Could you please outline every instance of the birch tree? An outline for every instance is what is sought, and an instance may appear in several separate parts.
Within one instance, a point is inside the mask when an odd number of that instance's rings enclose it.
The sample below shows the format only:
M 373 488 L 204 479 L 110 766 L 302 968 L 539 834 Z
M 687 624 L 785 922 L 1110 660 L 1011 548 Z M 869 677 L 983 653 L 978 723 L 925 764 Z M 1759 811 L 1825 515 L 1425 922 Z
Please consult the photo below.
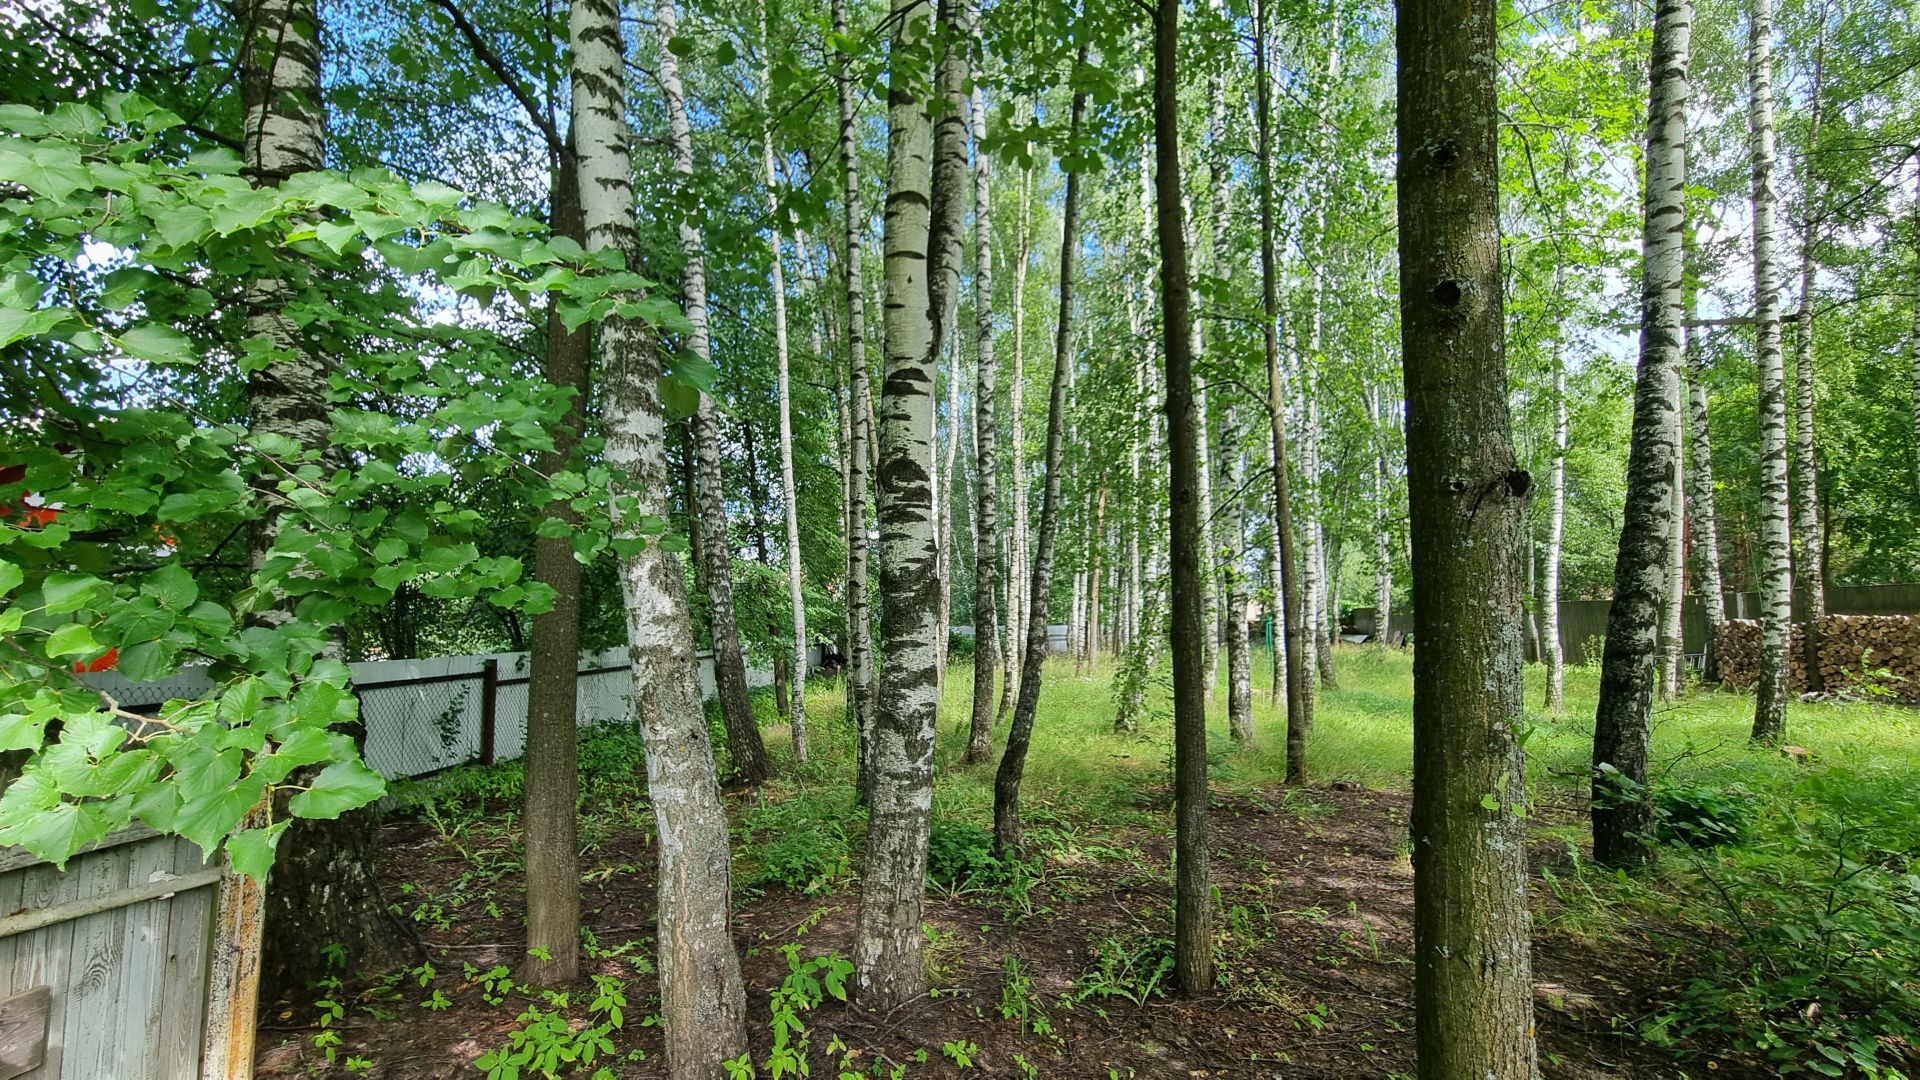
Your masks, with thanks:
M 1653 815 L 1647 775 L 1655 670 L 1670 572 L 1669 542 L 1681 524 L 1675 517 L 1678 368 L 1683 351 L 1686 115 L 1692 15 L 1690 0 L 1663 0 L 1655 17 L 1648 118 L 1644 212 L 1640 352 L 1628 470 L 1628 490 L 1616 560 L 1614 598 L 1609 610 L 1595 722 L 1591 808 L 1595 861 L 1609 867 L 1632 867 L 1651 860 Z
M 751 705 L 734 605 L 732 581 L 732 545 L 727 517 L 720 462 L 719 415 L 712 394 L 702 391 L 691 423 L 695 450 L 697 514 L 692 515 L 703 538 L 704 576 L 715 679 L 732 761 L 739 778 L 756 784 L 770 776 L 770 768 Z M 677 56 L 671 46 L 677 34 L 676 0 L 657 0 L 654 13 L 659 42 L 658 77 L 666 106 L 673 173 L 684 191 L 694 178 L 691 129 Z M 687 347 L 702 361 L 711 362 L 703 230 L 685 215 L 677 223 L 684 260 L 682 298 L 690 330 Z
M 1775 140 L 1773 97 L 1773 0 L 1750 0 L 1748 54 L 1750 155 L 1752 163 L 1753 258 L 1755 293 L 1755 326 L 1761 461 L 1760 515 L 1757 541 L 1761 616 L 1761 654 L 1752 737 L 1758 743 L 1776 743 L 1785 737 L 1789 671 L 1788 658 L 1792 588 L 1785 383 L 1776 245 Z
M 976 522 L 974 619 L 975 635 L 974 681 L 968 746 L 963 759 L 968 764 L 985 761 L 990 753 L 995 714 L 995 679 L 999 667 L 998 542 L 997 432 L 996 428 L 997 362 L 994 352 L 995 311 L 993 302 L 992 159 L 986 148 L 986 111 L 983 92 L 977 80 L 969 97 L 969 119 L 974 150 L 975 320 L 976 366 L 975 405 L 976 453 Z M 968 12 L 974 46 L 980 48 L 980 19 L 977 3 Z
M 644 741 L 648 788 L 657 838 L 656 912 L 661 1011 L 669 1073 L 688 1080 L 714 1076 L 746 1049 L 744 988 L 731 935 L 729 833 L 701 702 L 682 567 L 677 558 L 656 543 L 646 543 L 621 561 L 629 654 L 639 692 L 635 710 Z M 613 250 L 631 267 L 638 257 L 619 7 L 610 0 L 575 0 L 569 11 L 574 139 L 578 155 L 580 199 L 589 251 Z M 643 325 L 613 314 L 599 328 L 599 356 L 610 423 L 604 453 L 634 498 L 633 514 L 614 523 L 620 534 L 635 538 L 640 520 L 666 516 L 668 496 L 665 415 L 658 388 L 660 364 L 656 345 Z

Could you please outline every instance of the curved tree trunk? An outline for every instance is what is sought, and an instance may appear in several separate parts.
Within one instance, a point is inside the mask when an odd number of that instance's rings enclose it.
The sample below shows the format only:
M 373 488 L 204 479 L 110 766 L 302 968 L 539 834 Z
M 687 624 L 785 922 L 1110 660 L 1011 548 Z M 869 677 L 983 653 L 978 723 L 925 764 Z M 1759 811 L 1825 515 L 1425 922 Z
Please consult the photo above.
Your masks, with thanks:
M 1021 169 L 1011 303 L 1013 353 L 1009 388 L 1010 434 L 1008 461 L 1013 521 L 1008 546 L 1005 668 L 999 714 L 1002 720 L 1010 715 L 1021 674 L 1024 648 L 1020 640 L 1029 598 L 1024 591 L 1028 582 L 1028 498 L 1025 453 L 1026 442 L 1024 400 L 1026 385 L 1024 345 L 1026 287 L 1030 257 L 1031 169 Z
M 1652 859 L 1652 799 L 1647 784 L 1655 670 L 1670 571 L 1669 543 L 1681 525 L 1674 515 L 1677 447 L 1677 372 L 1683 349 L 1686 113 L 1692 13 L 1690 0 L 1663 0 L 1656 15 L 1652 57 L 1644 203 L 1640 354 L 1628 464 L 1628 485 L 1616 560 L 1614 598 L 1609 610 L 1595 722 L 1591 807 L 1595 861 L 1609 867 L 1634 867 Z
M 682 567 L 677 557 L 654 543 L 621 560 L 630 654 L 639 696 L 637 708 L 658 842 L 657 931 L 661 1008 L 669 1073 L 688 1080 L 715 1076 L 746 1049 L 744 988 L 730 930 L 730 870 L 727 826 L 701 701 Z M 574 0 L 568 15 L 573 58 L 573 119 L 583 216 L 590 250 L 615 249 L 633 266 L 637 255 L 619 7 L 610 0 Z M 605 457 L 636 502 L 637 516 L 666 516 L 668 499 L 664 409 L 658 393 L 659 358 L 649 329 L 615 315 L 600 324 L 599 343 L 609 425 Z M 622 519 L 615 528 L 632 536 L 636 519 Z
M 874 728 L 873 783 L 861 899 L 852 952 L 856 993 L 866 1007 L 884 1012 L 924 993 L 922 908 L 931 806 L 938 649 L 937 523 L 932 498 L 936 464 L 931 437 L 942 303 L 958 291 L 958 235 L 946 235 L 959 218 L 959 185 L 945 179 L 936 185 L 936 168 L 958 157 L 964 184 L 964 151 L 944 141 L 965 138 L 962 124 L 942 124 L 936 144 L 926 89 L 902 57 L 925 50 L 933 40 L 932 13 L 919 0 L 894 0 L 889 93 L 889 171 L 885 226 L 886 303 L 885 370 L 879 409 L 881 456 L 878 477 L 882 639 L 885 656 Z M 955 94 L 964 78 L 964 59 L 956 78 L 950 57 L 939 65 L 938 94 Z M 951 0 L 943 0 L 940 20 L 950 27 L 958 24 Z
M 525 755 L 523 828 L 526 853 L 528 954 L 516 978 L 538 986 L 565 986 L 577 980 L 580 930 L 580 881 L 578 851 L 578 730 L 577 703 L 582 569 L 568 536 L 535 535 L 533 577 L 555 590 L 552 609 L 533 617 Z M 550 308 L 547 321 L 546 379 L 554 386 L 574 393 L 540 470 L 550 476 L 569 467 L 585 426 L 592 351 L 591 332 L 584 327 L 569 332 L 555 307 Z M 551 189 L 553 233 L 586 245 L 577 178 L 571 158 L 561 155 Z M 544 517 L 570 526 L 578 520 L 567 500 L 556 500 L 543 510 Z
M 719 451 L 719 415 L 712 395 L 702 390 L 692 422 L 696 455 L 697 526 L 703 535 L 704 583 L 708 599 L 708 624 L 714 655 L 714 674 L 736 777 L 754 785 L 765 780 L 771 773 L 749 696 L 733 598 L 731 571 L 733 547 L 729 535 Z M 690 125 L 677 57 L 668 46 L 677 33 L 676 0 L 657 0 L 654 13 L 660 45 L 658 75 L 668 115 L 673 171 L 683 190 L 690 187 L 694 175 Z M 703 236 L 698 226 L 683 217 L 677 226 L 684 257 L 683 304 L 691 328 L 688 345 L 701 360 L 711 360 Z
M 1058 528 L 1067 393 L 1072 363 L 1071 336 L 1075 254 L 1078 238 L 1080 172 L 1068 171 L 1063 212 L 1059 305 L 1054 368 L 1049 397 L 1042 510 L 1029 593 L 1033 599 L 1025 628 L 1019 693 L 1006 748 L 996 774 L 994 789 L 994 848 L 1001 855 L 1017 855 L 1021 850 L 1020 787 L 1039 700 L 1048 641 L 1046 597 L 1050 595 L 1053 556 Z M 1085 112 L 1085 92 L 1079 91 L 1072 97 L 1068 145 L 1078 139 Z M 1085 63 L 1086 45 L 1082 45 L 1078 62 Z
M 373 854 L 378 818 L 371 809 L 350 812 L 333 821 L 290 817 L 282 805 L 275 816 L 290 822 L 280 839 L 270 882 L 264 893 L 265 930 L 260 987 L 269 998 L 305 990 L 316 972 L 327 970 L 327 951 L 344 948 L 349 972 L 378 967 L 411 955 L 411 944 L 387 912 L 378 889 Z M 258 186 L 276 185 L 296 174 L 324 168 L 325 119 L 321 88 L 320 25 L 312 0 L 252 0 L 241 7 L 248 34 L 241 76 L 246 174 Z M 280 435 L 307 449 L 327 453 L 330 437 L 327 362 L 310 348 L 298 324 L 286 313 L 296 294 L 286 282 L 262 278 L 247 283 L 245 294 L 247 334 L 273 344 L 276 358 L 247 377 L 246 390 L 254 433 Z M 278 537 L 282 518 L 269 498 L 249 537 L 251 561 L 260 565 Z M 259 903 L 262 884 L 243 876 L 230 878 L 226 887 Z M 262 622 L 275 623 L 288 617 L 277 609 L 256 615 Z
M 1422 1080 L 1534 1080 L 1536 1068 L 1530 959 L 1522 658 L 1522 547 L 1530 477 L 1519 468 L 1510 442 L 1498 228 L 1497 9 L 1447 0 L 1401 0 L 1396 31 L 1400 293 L 1414 597 L 1414 959 L 1417 1074 Z
M 845 266 L 848 319 L 847 351 L 849 370 L 850 414 L 848 576 L 845 599 L 849 655 L 847 710 L 855 732 L 858 796 L 863 805 L 869 801 L 872 788 L 874 697 L 876 686 L 869 603 L 868 558 L 869 529 L 867 508 L 875 431 L 871 423 L 863 277 L 865 214 L 862 206 L 850 57 L 843 51 L 835 49 L 840 153 L 843 167 L 843 196 L 845 204 Z M 846 0 L 831 0 L 835 34 L 843 41 L 849 32 Z
M 1282 675 L 1279 654 L 1284 646 L 1284 678 L 1275 678 L 1276 699 L 1284 682 L 1287 717 L 1287 778 L 1290 783 L 1304 783 L 1307 776 L 1307 744 L 1312 725 L 1313 691 L 1303 650 L 1304 635 L 1291 514 L 1283 381 L 1278 339 L 1277 259 L 1275 249 L 1275 214 L 1271 170 L 1271 89 L 1268 76 L 1266 0 L 1256 0 L 1256 37 L 1258 176 L 1260 205 L 1264 351 L 1268 386 L 1268 411 L 1271 442 L 1272 502 L 1279 598 L 1282 618 L 1275 623 L 1284 626 L 1284 641 L 1275 635 L 1275 676 Z
M 1773 97 L 1773 0 L 1752 0 L 1749 23 L 1749 126 L 1751 138 L 1753 239 L 1761 494 L 1758 536 L 1761 650 L 1752 738 L 1757 742 L 1776 743 L 1785 737 L 1789 674 L 1788 656 L 1791 613 L 1792 579 L 1785 383 L 1776 245 L 1775 140 Z
M 994 315 L 991 199 L 992 157 L 985 149 L 986 119 L 984 96 L 977 83 L 970 96 L 970 125 L 974 147 L 976 388 L 975 393 L 976 454 L 976 518 L 974 622 L 976 648 L 969 740 L 963 763 L 983 762 L 989 756 L 996 713 L 995 680 L 1000 665 L 997 628 L 999 624 L 997 563 L 998 503 L 996 404 L 997 364 L 993 349 Z M 976 3 L 967 12 L 976 49 L 980 47 L 980 15 Z
M 1199 441 L 1202 424 L 1196 409 L 1191 351 L 1188 265 L 1181 205 L 1177 60 L 1180 4 L 1165 1 L 1157 6 L 1154 21 L 1154 118 L 1158 232 L 1170 474 L 1170 560 L 1174 730 L 1175 848 L 1174 981 L 1189 993 L 1204 993 L 1213 983 L 1212 894 L 1207 818 L 1209 795 L 1203 677 L 1202 528 L 1198 504 Z

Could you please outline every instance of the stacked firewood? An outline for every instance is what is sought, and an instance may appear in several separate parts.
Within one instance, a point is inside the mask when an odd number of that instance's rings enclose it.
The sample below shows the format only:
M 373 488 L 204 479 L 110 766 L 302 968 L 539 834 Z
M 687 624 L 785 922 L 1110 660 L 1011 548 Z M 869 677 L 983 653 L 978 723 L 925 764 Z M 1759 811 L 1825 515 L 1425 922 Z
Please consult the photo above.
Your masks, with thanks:
M 1816 689 L 1838 694 L 1920 703 L 1920 616 L 1829 615 L 1819 621 L 1818 664 L 1819 686 L 1810 681 L 1804 624 L 1794 624 L 1789 654 L 1791 690 L 1797 694 Z M 1713 665 L 1721 681 L 1732 689 L 1748 689 L 1758 680 L 1762 639 L 1758 621 L 1735 620 L 1723 623 L 1714 645 Z

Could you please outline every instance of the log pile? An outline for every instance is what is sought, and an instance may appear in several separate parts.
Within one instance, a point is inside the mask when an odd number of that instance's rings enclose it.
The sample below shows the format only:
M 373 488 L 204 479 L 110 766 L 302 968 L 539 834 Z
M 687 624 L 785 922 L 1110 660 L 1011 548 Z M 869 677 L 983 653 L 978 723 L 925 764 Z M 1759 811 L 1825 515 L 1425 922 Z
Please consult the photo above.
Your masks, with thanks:
M 1819 621 L 1818 667 L 1824 691 L 1856 697 L 1870 697 L 1909 703 L 1920 703 L 1920 616 L 1829 615 Z M 1734 620 L 1723 623 L 1714 644 L 1713 664 L 1722 683 L 1735 690 L 1750 689 L 1757 680 L 1760 667 L 1761 624 L 1753 620 Z M 1791 692 L 1802 693 L 1814 688 L 1808 678 L 1808 653 L 1804 641 L 1805 624 L 1794 624 L 1789 654 Z

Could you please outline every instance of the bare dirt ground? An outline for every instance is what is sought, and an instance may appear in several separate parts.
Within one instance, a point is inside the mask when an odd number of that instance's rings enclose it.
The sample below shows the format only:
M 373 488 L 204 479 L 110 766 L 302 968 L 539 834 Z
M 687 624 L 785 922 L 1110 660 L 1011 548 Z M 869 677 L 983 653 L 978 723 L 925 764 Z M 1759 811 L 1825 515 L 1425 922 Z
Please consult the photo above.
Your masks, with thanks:
M 1185 996 L 1153 986 L 1170 920 L 1169 838 L 1152 830 L 1057 852 L 1023 905 L 1001 888 L 935 890 L 928 899 L 929 965 L 938 994 L 882 1015 L 830 1000 L 809 1016 L 812 1075 L 836 1077 L 842 1067 L 876 1076 L 958 1076 L 1343 1078 L 1411 1076 L 1413 1065 L 1411 932 L 1412 874 L 1406 853 L 1409 798 L 1399 793 L 1315 788 L 1215 796 L 1213 866 L 1220 893 L 1220 984 L 1211 995 Z M 391 987 L 377 981 L 342 988 L 356 1003 L 335 1026 L 342 1036 L 332 1065 L 313 1044 L 318 1010 L 310 1002 L 276 1003 L 263 1010 L 261 1076 L 475 1077 L 474 1059 L 505 1042 L 528 998 L 490 1005 L 463 970 L 513 964 L 525 950 L 517 861 L 505 849 L 460 854 L 422 823 L 388 825 L 383 876 L 390 895 L 416 927 L 435 970 L 427 988 L 411 973 Z M 1650 991 L 1673 979 L 1676 959 L 1640 933 L 1600 944 L 1549 929 L 1537 934 L 1533 953 L 1541 1072 L 1550 1078 L 1680 1077 L 1681 1066 L 1636 1038 L 1626 1024 L 1647 1014 Z M 756 1061 L 768 1052 L 768 996 L 789 971 L 782 945 L 797 942 L 802 959 L 849 948 L 858 887 L 847 885 L 813 898 L 775 889 L 747 900 L 736 915 L 736 938 L 744 959 Z M 651 852 L 642 833 L 610 836 L 589 862 L 585 920 L 607 952 L 651 936 Z M 627 1023 L 612 1035 L 620 1056 L 599 1061 L 617 1077 L 661 1076 L 658 1029 L 643 1024 L 655 986 L 641 947 L 588 960 L 585 968 L 626 981 Z M 1765 1076 L 1735 1060 L 1693 1060 L 1692 1075 Z M 1566 856 L 1545 841 L 1536 850 L 1536 870 Z M 504 870 L 476 885 L 475 863 Z M 1539 905 L 1554 903 L 1543 879 L 1537 880 Z M 1003 1013 L 1027 1003 L 1026 1023 Z M 1143 792 L 1143 804 L 1164 800 L 1164 792 Z M 423 1005 L 438 990 L 445 1006 Z

